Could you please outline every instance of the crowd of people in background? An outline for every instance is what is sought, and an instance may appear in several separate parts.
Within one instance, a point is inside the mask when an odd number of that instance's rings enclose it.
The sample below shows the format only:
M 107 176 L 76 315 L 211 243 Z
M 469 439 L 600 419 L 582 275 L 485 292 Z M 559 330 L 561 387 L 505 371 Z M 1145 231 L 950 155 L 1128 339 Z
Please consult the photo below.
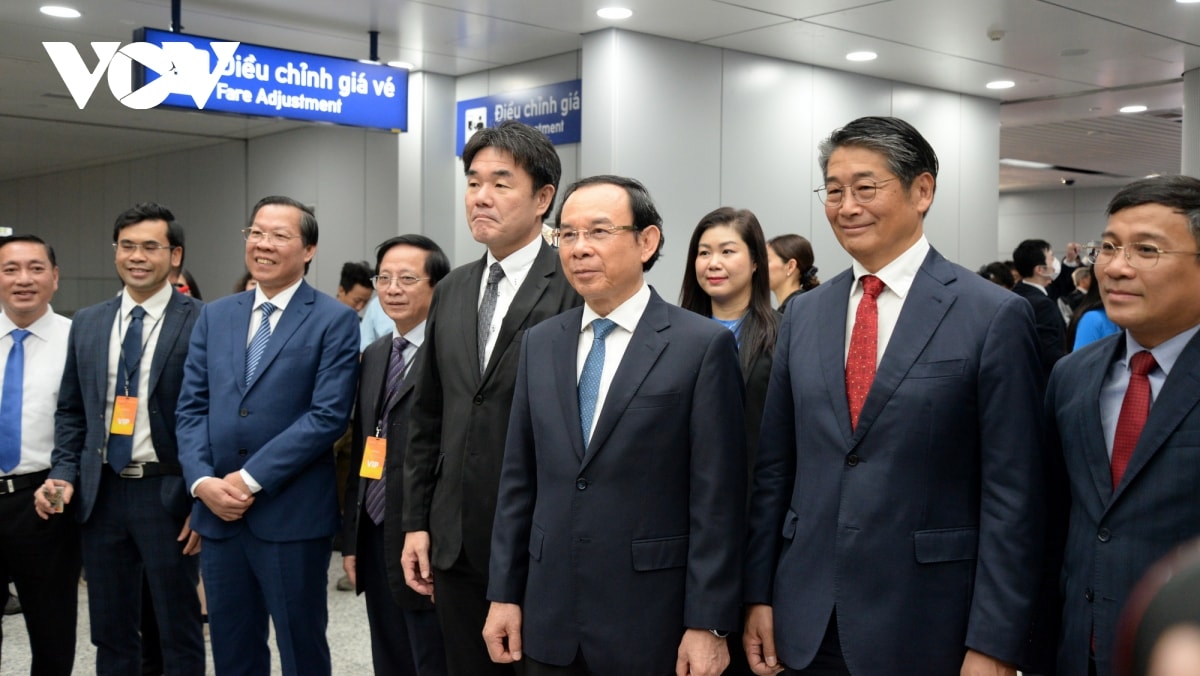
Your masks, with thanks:
M 59 278 L 53 246 L 32 233 L 0 237 L 0 580 L 12 580 L 20 599 L 36 675 L 73 672 L 78 580 L 84 570 L 97 674 L 205 674 L 205 617 L 216 674 L 269 674 L 268 624 L 273 624 L 283 674 L 331 674 L 326 587 L 332 550 L 342 552 L 341 589 L 363 595 L 375 673 L 393 675 L 1017 674 L 1195 676 L 1200 673 L 1200 556 L 1191 540 L 1200 534 L 1200 178 L 1146 177 L 1115 191 L 1103 229 L 1085 245 L 1029 239 L 974 273 L 946 259 L 924 235 L 924 218 L 936 198 L 938 155 L 920 132 L 900 118 L 863 117 L 833 131 L 818 147 L 822 184 L 814 191 L 851 267 L 822 281 L 811 241 L 794 233 L 768 239 L 754 211 L 725 205 L 705 214 L 691 230 L 677 304 L 661 297 L 644 276 L 659 260 L 667 227 L 646 186 L 630 176 L 590 175 L 560 190 L 561 160 L 546 135 L 516 121 L 476 131 L 464 146 L 465 218 L 483 256 L 456 268 L 432 238 L 406 233 L 379 243 L 374 260 L 345 262 L 334 298 L 304 281 L 320 239 L 315 211 L 289 196 L 265 196 L 251 210 L 243 233 L 246 271 L 228 296 L 206 303 L 184 263 L 185 231 L 170 209 L 147 201 L 117 215 L 111 237 L 121 292 L 66 319 L 50 307 Z

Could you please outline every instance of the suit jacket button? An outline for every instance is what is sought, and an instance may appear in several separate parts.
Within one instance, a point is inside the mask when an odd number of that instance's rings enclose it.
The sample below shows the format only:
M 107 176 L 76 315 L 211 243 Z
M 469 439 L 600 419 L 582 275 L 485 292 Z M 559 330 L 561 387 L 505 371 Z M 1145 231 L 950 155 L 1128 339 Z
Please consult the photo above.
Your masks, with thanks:
M 480 405 L 483 403 L 484 399 L 482 395 L 478 395 L 474 397 L 473 402 L 476 405 Z
M 1089 602 L 1093 601 L 1094 596 L 1093 592 L 1091 588 L 1086 588 L 1084 594 L 1085 600 Z
M 578 490 L 583 491 L 587 489 L 588 485 L 588 481 L 584 478 L 581 477 L 577 479 L 576 486 Z
M 847 456 L 846 460 L 846 464 L 851 467 L 856 466 L 859 462 L 859 458 L 856 454 L 852 453 Z
M 247 455 L 247 449 L 243 448 L 242 448 L 238 450 L 238 455 L 244 457 Z
M 239 414 L 242 417 L 247 417 L 249 413 L 247 409 L 244 408 L 240 409 Z
M 1111 538 L 1111 532 L 1106 528 L 1101 528 L 1097 534 L 1097 538 L 1099 542 L 1104 543 L 1108 542 Z

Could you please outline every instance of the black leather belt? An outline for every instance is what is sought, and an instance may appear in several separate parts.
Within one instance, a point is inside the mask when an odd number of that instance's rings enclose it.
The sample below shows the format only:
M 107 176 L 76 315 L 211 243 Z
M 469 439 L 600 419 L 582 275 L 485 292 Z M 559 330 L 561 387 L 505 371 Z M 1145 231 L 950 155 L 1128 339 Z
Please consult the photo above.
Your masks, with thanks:
M 182 470 L 179 464 L 151 462 L 149 463 L 132 463 L 120 471 L 119 476 L 126 479 L 138 479 L 169 475 L 174 476 L 178 476 L 182 474 Z
M 48 476 L 50 470 L 46 470 L 22 475 L 15 475 L 0 477 L 0 495 L 6 495 L 30 488 L 42 485 Z

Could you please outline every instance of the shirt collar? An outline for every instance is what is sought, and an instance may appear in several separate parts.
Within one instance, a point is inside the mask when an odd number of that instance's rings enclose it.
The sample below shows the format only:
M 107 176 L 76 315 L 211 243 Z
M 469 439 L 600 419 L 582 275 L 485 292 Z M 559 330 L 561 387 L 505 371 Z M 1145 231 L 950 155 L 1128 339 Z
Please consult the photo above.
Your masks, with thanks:
M 1163 373 L 1169 375 L 1172 368 L 1186 346 L 1200 329 L 1200 324 L 1180 333 L 1149 350 Z M 1122 368 L 1129 369 L 1130 356 L 1147 349 L 1140 345 L 1126 330 L 1125 335 L 1126 350 L 1120 361 Z
M 423 320 L 406 334 L 401 334 L 393 328 L 393 340 L 397 337 L 403 337 L 413 346 L 418 348 L 424 343 L 426 320 Z
M 167 283 L 144 302 L 140 303 L 151 323 L 157 322 L 163 315 L 172 295 L 174 288 L 171 284 Z M 121 318 L 127 317 L 135 306 L 140 305 L 129 296 L 128 289 L 124 289 L 122 293 L 121 308 Z
M 499 262 L 505 273 L 505 278 L 511 280 L 522 279 L 532 266 L 539 252 L 543 240 L 540 235 L 526 245 L 515 251 L 504 259 L 498 261 L 489 249 L 487 253 L 486 267 L 490 268 L 493 263 Z
M 1042 293 L 1048 296 L 1048 290 L 1043 286 L 1023 279 L 1020 283 L 1025 284 L 1036 289 Z
M 254 303 L 252 307 L 252 312 L 256 311 L 260 308 L 262 304 L 269 301 L 281 312 L 286 309 L 291 300 L 294 296 L 298 288 L 303 281 L 303 277 L 291 285 L 277 293 L 272 298 L 268 299 L 260 287 L 256 287 Z
M 931 248 L 925 236 L 921 235 L 919 239 L 903 253 L 875 273 L 871 273 L 855 259 L 852 263 L 855 280 L 860 280 L 862 276 L 872 274 L 880 279 L 886 287 L 901 298 L 905 298 L 912 285 L 919 270 Z M 852 288 L 853 294 L 861 285 L 855 284 Z
M 631 333 L 634 331 L 651 298 L 649 286 L 643 281 L 641 288 L 632 296 L 608 314 L 606 318 L 611 320 L 623 329 Z M 585 304 L 580 328 L 581 332 L 591 325 L 592 321 L 601 317 L 590 307 Z
M 26 328 L 32 335 L 42 340 L 48 340 L 48 335 L 47 330 L 53 320 L 54 310 L 48 303 L 45 313 Z M 13 330 L 18 328 L 15 324 L 4 312 L 0 311 L 0 337 L 6 336 Z

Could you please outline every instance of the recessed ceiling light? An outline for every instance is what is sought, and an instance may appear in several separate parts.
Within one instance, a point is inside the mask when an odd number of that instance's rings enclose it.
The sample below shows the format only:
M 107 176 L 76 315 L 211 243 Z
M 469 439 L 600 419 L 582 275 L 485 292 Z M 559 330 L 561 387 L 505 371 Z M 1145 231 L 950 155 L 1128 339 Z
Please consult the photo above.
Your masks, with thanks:
M 1192 4 L 1200 2 L 1200 0 L 1176 0 L 1177 3 L 1182 4 Z
M 845 58 L 850 61 L 862 62 L 875 60 L 878 56 L 875 52 L 869 51 L 855 51 L 847 54 Z
M 46 15 L 57 18 L 79 18 L 82 14 L 73 8 L 62 6 L 45 5 L 40 8 L 40 12 Z
M 1139 113 L 1144 112 L 1149 108 L 1144 105 L 1130 105 L 1119 108 L 1120 113 Z
M 1013 167 L 1031 169 L 1052 169 L 1053 165 L 1041 162 L 1031 161 L 1013 158 L 1000 158 L 999 164 Z
M 379 65 L 381 62 L 367 58 L 356 59 L 360 63 L 372 65 Z
M 986 88 L 994 90 L 1008 89 L 1015 87 L 1015 82 L 1010 80 L 996 80 L 987 83 Z
M 630 9 L 622 7 L 608 7 L 599 9 L 596 13 L 598 17 L 611 20 L 619 20 L 626 19 L 632 16 L 633 12 Z
M 404 61 L 400 61 L 399 60 L 386 62 L 389 67 L 399 68 L 409 70 L 414 70 L 414 64 Z

